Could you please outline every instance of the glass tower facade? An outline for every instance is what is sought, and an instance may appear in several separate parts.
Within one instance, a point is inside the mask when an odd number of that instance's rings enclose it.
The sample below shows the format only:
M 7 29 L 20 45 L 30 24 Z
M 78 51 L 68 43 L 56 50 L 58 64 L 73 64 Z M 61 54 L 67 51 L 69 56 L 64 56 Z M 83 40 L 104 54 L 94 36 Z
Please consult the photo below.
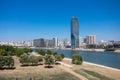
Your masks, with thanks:
M 71 47 L 72 49 L 79 48 L 79 21 L 77 17 L 72 17 L 71 20 Z

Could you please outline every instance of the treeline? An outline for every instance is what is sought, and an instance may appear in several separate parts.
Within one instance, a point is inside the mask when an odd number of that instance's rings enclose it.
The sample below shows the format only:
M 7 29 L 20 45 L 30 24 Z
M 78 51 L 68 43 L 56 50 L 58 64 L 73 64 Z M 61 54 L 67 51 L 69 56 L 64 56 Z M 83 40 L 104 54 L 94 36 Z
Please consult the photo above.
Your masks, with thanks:
M 38 55 L 39 53 L 39 56 L 32 55 L 26 54 L 22 54 L 20 57 L 20 62 L 22 65 L 23 66 L 35 65 L 44 64 L 48 66 L 46 67 L 50 67 L 52 64 L 56 64 L 58 60 L 59 61 L 62 61 L 65 56 L 63 55 L 65 54 L 59 54 L 56 52 L 55 52 L 48 50 L 47 51 L 43 50 L 35 49 L 37 50 L 35 50 Z
M 8 69 L 13 68 L 14 68 L 14 60 L 12 56 L 16 56 L 15 55 L 19 57 L 23 54 L 25 53 L 32 52 L 32 49 L 26 48 L 15 48 L 11 46 L 2 45 L 1 47 L 0 45 L 0 69 L 6 68 L 10 68 Z
M 0 46 L 0 55 L 5 56 L 11 56 L 15 55 L 19 56 L 25 53 L 32 52 L 32 49 L 28 48 L 15 48 L 11 46 L 10 46 L 2 45 L 4 46 Z
M 22 64 L 22 66 L 37 65 L 38 65 L 40 61 L 41 63 L 43 60 L 44 59 L 40 56 L 37 56 L 24 54 L 22 55 L 21 55 L 19 59 L 21 64 Z

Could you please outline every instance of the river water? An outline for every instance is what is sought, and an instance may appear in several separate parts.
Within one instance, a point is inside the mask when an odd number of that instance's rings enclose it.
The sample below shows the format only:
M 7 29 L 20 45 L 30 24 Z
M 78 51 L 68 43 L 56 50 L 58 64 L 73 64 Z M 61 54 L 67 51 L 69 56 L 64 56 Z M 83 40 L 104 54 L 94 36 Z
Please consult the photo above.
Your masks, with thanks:
M 55 50 L 55 52 L 62 53 L 64 54 L 66 58 L 71 58 L 73 53 L 75 53 L 80 54 L 83 58 L 84 61 L 93 63 L 102 65 L 106 66 L 120 69 L 120 53 L 110 52 L 100 52 L 86 51 L 80 51 L 74 50 L 76 51 L 70 50 Z

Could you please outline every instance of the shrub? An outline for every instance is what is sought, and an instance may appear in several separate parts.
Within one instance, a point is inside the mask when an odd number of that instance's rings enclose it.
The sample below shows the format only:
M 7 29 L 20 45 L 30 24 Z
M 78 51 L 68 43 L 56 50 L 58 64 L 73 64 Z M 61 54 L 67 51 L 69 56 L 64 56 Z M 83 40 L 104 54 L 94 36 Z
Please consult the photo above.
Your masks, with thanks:
M 50 65 L 54 64 L 54 60 L 53 55 L 48 55 L 48 53 L 45 57 L 45 64 L 49 66 L 47 67 L 50 67 Z
M 75 64 L 79 65 L 83 63 L 82 62 L 83 60 L 81 55 L 77 54 L 73 54 L 72 57 L 72 63 Z
M 62 56 L 60 54 L 56 54 L 58 55 L 55 55 L 55 61 L 62 61 Z
M 60 54 L 63 60 L 65 56 L 62 52 L 62 54 Z

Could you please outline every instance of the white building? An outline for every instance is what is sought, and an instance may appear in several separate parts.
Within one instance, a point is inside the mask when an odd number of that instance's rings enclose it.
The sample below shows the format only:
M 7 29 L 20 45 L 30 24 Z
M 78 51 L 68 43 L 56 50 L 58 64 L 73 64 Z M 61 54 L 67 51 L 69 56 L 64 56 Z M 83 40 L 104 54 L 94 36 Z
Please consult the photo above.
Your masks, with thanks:
M 81 36 L 79 39 L 79 47 L 82 48 L 83 46 L 83 41 Z
M 90 35 L 86 36 L 86 43 L 87 45 L 91 45 L 92 43 L 92 45 L 95 44 L 96 44 L 96 35 Z

